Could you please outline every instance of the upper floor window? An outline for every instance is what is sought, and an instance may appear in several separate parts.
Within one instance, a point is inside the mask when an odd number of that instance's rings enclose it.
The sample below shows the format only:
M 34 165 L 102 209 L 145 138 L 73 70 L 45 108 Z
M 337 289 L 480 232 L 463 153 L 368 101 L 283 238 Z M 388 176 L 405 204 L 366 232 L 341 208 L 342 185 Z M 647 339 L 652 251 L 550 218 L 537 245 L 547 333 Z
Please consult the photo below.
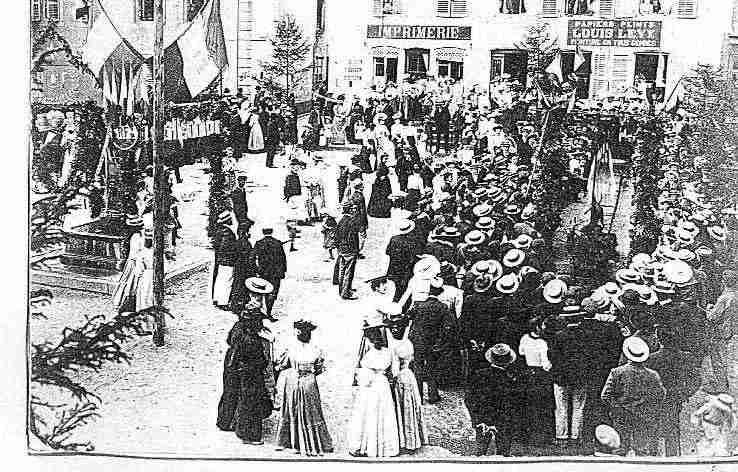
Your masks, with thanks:
M 49 20 L 59 21 L 61 17 L 61 13 L 60 10 L 61 8 L 59 0 L 46 0 L 45 5 L 46 18 Z
M 373 0 L 373 16 L 380 16 L 398 14 L 402 14 L 402 0 Z
M 525 0 L 499 0 L 500 7 L 499 8 L 499 12 L 505 14 L 519 14 L 526 13 Z
M 325 4 L 324 0 L 317 0 L 316 5 L 316 28 L 318 32 L 323 32 L 325 28 Z
M 445 17 L 456 18 L 468 16 L 467 0 L 436 0 L 437 14 L 440 17 Z
M 137 17 L 139 21 L 154 21 L 154 0 L 137 0 Z
M 32 0 L 31 3 L 31 21 L 39 21 L 42 19 L 42 15 L 41 0 Z

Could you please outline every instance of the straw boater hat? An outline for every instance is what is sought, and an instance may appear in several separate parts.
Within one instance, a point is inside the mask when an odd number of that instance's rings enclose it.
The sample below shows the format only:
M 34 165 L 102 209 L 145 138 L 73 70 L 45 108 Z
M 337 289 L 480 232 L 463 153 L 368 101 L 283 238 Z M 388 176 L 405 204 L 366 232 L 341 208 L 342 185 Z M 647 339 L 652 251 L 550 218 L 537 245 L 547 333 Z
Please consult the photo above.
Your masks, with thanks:
M 676 231 L 676 239 L 681 246 L 691 246 L 694 242 L 694 234 L 682 228 L 681 228 Z
M 693 237 L 700 233 L 700 229 L 694 222 L 690 221 L 683 221 L 679 224 L 679 228 L 690 233 Z
M 470 245 L 478 245 L 484 243 L 485 239 L 485 235 L 479 230 L 471 230 L 465 237 L 465 242 Z
M 217 223 L 223 225 L 230 225 L 232 222 L 232 216 L 230 211 L 223 211 L 218 215 L 217 219 Z
M 568 288 L 566 284 L 559 279 L 554 279 L 547 283 L 544 287 L 542 292 L 544 299 L 548 302 L 552 304 L 556 304 L 562 302 L 566 294 Z
M 481 188 L 477 188 L 474 192 L 474 196 L 478 198 L 482 198 L 486 196 L 487 194 L 487 190 L 483 188 L 479 187 Z
M 735 402 L 734 397 L 726 393 L 721 393 L 714 397 L 717 402 L 723 406 L 717 405 L 727 411 L 728 410 L 732 412 L 733 406 Z
M 618 450 L 621 446 L 621 442 L 620 437 L 617 431 L 609 425 L 602 424 L 595 427 L 595 438 L 598 443 L 604 447 L 610 450 Z
M 696 253 L 688 249 L 684 248 L 677 250 L 677 256 L 678 260 L 679 260 L 689 263 L 695 260 L 697 257 Z
M 499 343 L 487 350 L 485 354 L 485 359 L 491 364 L 501 367 L 505 367 L 515 362 L 517 357 L 514 351 L 507 344 Z
M 426 279 L 430 279 L 436 277 L 440 271 L 440 263 L 436 257 L 429 255 L 423 255 L 419 261 L 414 265 L 413 272 L 417 276 Z
M 519 214 L 520 210 L 518 206 L 513 204 L 505 206 L 503 213 L 509 216 L 515 216 Z
M 667 295 L 674 294 L 675 292 L 674 288 L 674 284 L 665 280 L 657 280 L 651 288 L 654 292 Z
M 707 233 L 715 240 L 721 242 L 725 241 L 727 238 L 727 233 L 724 227 L 720 226 L 708 226 L 707 229 Z
M 611 301 L 607 295 L 602 290 L 598 289 L 593 292 L 589 297 L 592 303 L 596 306 L 597 310 L 604 310 L 610 305 Z
M 652 260 L 651 256 L 645 253 L 638 253 L 632 257 L 630 267 L 636 269 L 644 266 L 650 264 Z
M 495 286 L 498 291 L 503 294 L 510 294 L 514 293 L 518 290 L 520 282 L 518 278 L 515 274 L 511 273 L 498 278 Z
M 516 239 L 511 242 L 515 247 L 519 249 L 526 250 L 530 248 L 533 239 L 527 234 L 520 234 Z
M 519 249 L 513 248 L 508 251 L 504 255 L 502 260 L 502 264 L 506 267 L 511 268 L 517 267 L 521 265 L 525 259 L 525 253 Z
M 503 274 L 503 268 L 500 262 L 494 259 L 488 261 L 490 269 L 488 275 L 495 281 L 499 279 Z
M 268 281 L 264 279 L 257 277 L 251 277 L 246 279 L 245 286 L 249 291 L 253 293 L 266 294 L 272 293 L 275 287 Z
M 636 270 L 627 268 L 616 270 L 615 278 L 617 282 L 621 285 L 632 283 L 642 283 L 642 277 L 640 273 Z
M 649 306 L 653 306 L 657 304 L 659 300 L 654 291 L 649 286 L 645 285 L 637 285 L 636 291 L 637 291 L 640 297 L 641 302 Z
M 482 203 L 482 204 L 477 205 L 472 209 L 472 213 L 478 218 L 480 218 L 484 216 L 488 216 L 490 215 L 492 211 L 492 207 L 486 203 Z
M 485 260 L 476 261 L 472 266 L 470 270 L 473 274 L 478 275 L 488 274 L 491 269 L 490 261 Z
M 614 282 L 606 282 L 602 287 L 603 291 L 608 297 L 613 298 L 618 297 L 622 293 L 622 289 Z
M 458 229 L 454 226 L 445 226 L 438 231 L 435 235 L 435 237 L 440 238 L 447 238 L 452 239 L 457 238 L 461 236 L 461 234 Z
M 678 260 L 670 261 L 664 264 L 664 268 L 663 272 L 666 280 L 677 285 L 687 284 L 693 280 L 694 273 L 690 265 L 685 262 Z
M 631 336 L 626 339 L 623 344 L 622 350 L 625 357 L 633 362 L 642 363 L 647 361 L 650 355 L 650 349 L 644 340 L 636 336 Z
M 535 209 L 533 205 L 529 204 L 522 210 L 522 212 L 520 218 L 523 220 L 528 220 L 532 219 L 535 215 Z
M 479 218 L 479 219 L 476 224 L 476 227 L 481 230 L 490 230 L 494 229 L 495 225 L 495 221 L 490 217 L 487 216 Z
M 404 220 L 399 221 L 397 227 L 397 235 L 403 235 L 411 233 L 415 228 L 415 223 L 412 221 L 406 219 L 402 219 Z

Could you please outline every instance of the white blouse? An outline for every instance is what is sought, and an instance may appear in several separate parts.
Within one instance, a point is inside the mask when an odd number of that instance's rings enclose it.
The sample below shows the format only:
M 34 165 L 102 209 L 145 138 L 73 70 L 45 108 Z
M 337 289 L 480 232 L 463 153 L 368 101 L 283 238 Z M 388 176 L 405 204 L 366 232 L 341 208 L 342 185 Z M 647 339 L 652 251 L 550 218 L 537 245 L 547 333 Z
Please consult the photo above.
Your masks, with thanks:
M 545 340 L 537 337 L 534 337 L 529 334 L 525 334 L 521 339 L 519 347 L 519 355 L 524 356 L 528 366 L 533 367 L 540 367 L 547 371 L 551 369 L 551 364 L 548 358 L 548 346 Z

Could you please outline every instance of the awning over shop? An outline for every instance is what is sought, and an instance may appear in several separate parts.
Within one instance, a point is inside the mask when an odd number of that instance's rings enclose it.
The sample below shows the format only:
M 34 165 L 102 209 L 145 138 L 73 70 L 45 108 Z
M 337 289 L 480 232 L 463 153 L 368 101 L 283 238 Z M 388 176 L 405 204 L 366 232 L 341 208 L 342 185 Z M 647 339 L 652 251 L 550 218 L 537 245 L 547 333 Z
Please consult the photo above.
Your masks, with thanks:
M 371 53 L 373 57 L 393 57 L 398 58 L 400 55 L 401 49 L 396 47 L 388 46 L 378 46 L 371 49 Z
M 460 48 L 446 47 L 444 48 L 439 48 L 435 49 L 435 55 L 438 60 L 444 60 L 458 62 L 463 62 L 465 54 L 465 50 Z

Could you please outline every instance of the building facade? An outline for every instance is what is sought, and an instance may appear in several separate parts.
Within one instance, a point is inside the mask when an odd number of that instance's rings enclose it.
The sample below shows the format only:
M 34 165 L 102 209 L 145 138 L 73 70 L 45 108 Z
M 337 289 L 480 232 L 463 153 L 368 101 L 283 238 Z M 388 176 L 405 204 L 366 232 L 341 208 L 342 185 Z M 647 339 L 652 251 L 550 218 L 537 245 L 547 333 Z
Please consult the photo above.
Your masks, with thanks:
M 154 22 L 153 18 L 154 0 L 31 0 L 31 33 L 44 29 L 50 20 L 56 22 L 58 32 L 68 41 L 73 52 L 80 53 L 89 30 L 102 12 L 100 8 L 101 3 L 118 30 L 142 55 L 149 56 L 153 53 Z M 101 100 L 101 93 L 93 79 L 79 72 L 68 63 L 64 54 L 55 54 L 51 64 L 37 77 L 42 89 L 32 94 L 33 101 L 62 104 L 87 100 Z M 238 5 L 236 0 L 221 0 L 220 5 L 229 66 L 222 74 L 223 87 L 234 90 L 237 83 Z M 164 0 L 165 32 L 165 44 L 169 44 L 185 23 L 190 20 L 205 0 Z
M 530 27 L 542 22 L 549 24 L 551 34 L 562 51 L 561 66 L 564 76 L 572 72 L 576 51 L 585 57 L 585 64 L 577 70 L 580 86 L 580 96 L 603 96 L 633 85 L 637 77 L 668 90 L 674 87 L 682 75 L 698 63 L 727 64 L 729 38 L 734 29 L 735 0 L 374 0 L 326 0 L 326 29 L 324 35 L 330 59 L 328 84 L 331 91 L 348 91 L 387 81 L 397 81 L 424 74 L 461 80 L 468 87 L 478 84 L 484 88 L 491 79 L 504 74 L 524 80 L 528 61 L 527 53 L 519 48 Z

